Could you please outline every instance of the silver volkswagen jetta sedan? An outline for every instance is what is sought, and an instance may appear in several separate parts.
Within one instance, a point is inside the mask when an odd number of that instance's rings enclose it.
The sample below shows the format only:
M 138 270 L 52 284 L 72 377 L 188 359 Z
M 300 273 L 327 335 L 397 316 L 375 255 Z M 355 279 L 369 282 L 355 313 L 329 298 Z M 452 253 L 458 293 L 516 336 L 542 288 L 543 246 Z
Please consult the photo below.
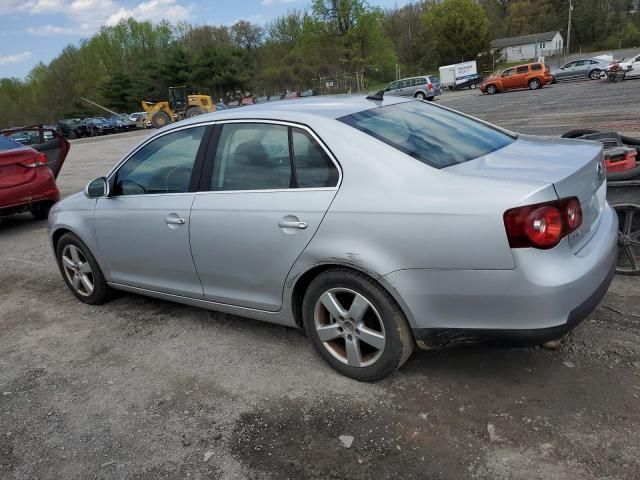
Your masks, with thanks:
M 58 203 L 49 216 L 49 235 L 63 278 L 76 297 L 87 304 L 103 304 L 113 288 L 304 329 L 320 354 L 335 370 L 359 380 L 373 381 L 389 374 L 406 362 L 414 347 L 433 348 L 456 343 L 494 340 L 538 344 L 561 338 L 595 308 L 610 284 L 615 263 L 617 219 L 605 199 L 606 186 L 600 143 L 517 135 L 440 106 L 402 98 L 324 97 L 216 112 L 171 125 L 152 134 L 122 159 L 107 175 L 90 182 L 85 190 Z

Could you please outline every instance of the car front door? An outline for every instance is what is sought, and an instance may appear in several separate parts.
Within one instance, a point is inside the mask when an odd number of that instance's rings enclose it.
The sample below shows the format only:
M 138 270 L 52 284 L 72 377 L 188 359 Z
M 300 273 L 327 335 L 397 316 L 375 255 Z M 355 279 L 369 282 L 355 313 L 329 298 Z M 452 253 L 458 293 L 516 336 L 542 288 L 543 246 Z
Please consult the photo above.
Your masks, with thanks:
M 313 237 L 337 191 L 339 180 L 339 170 L 327 151 L 308 128 L 274 122 L 230 122 L 216 127 L 212 141 L 217 144 L 207 156 L 200 187 L 201 191 L 196 195 L 191 214 L 191 245 L 194 262 L 203 285 L 205 299 L 214 302 L 275 312 L 281 308 L 284 283 L 293 264 Z
M 389 95 L 399 95 L 398 91 L 399 83 L 401 82 L 395 81 L 397 82 L 393 82 L 385 88 L 385 93 Z
M 517 88 L 522 88 L 526 87 L 529 79 L 528 75 L 529 73 L 529 65 L 524 65 L 526 66 L 521 66 L 516 68 L 515 74 L 513 78 L 513 86 Z
M 511 68 L 513 69 L 508 69 L 503 72 L 501 76 L 501 81 L 504 89 L 507 89 L 514 88 L 514 81 L 515 69 Z
M 556 80 L 571 78 L 574 74 L 574 73 L 576 62 L 574 61 L 575 62 L 570 62 L 564 65 L 555 75 Z
M 577 77 L 588 77 L 591 68 L 591 64 L 589 60 L 578 60 L 580 61 L 576 61 L 576 65 L 574 71 L 574 76 Z
M 195 298 L 203 298 L 202 286 L 195 269 L 189 245 L 190 212 L 199 176 L 198 166 L 205 149 L 203 140 L 208 134 L 207 126 L 193 126 L 166 133 L 149 141 L 129 157 L 110 177 L 111 192 L 109 197 L 98 199 L 95 208 L 95 228 L 100 251 L 113 282 L 139 288 Z

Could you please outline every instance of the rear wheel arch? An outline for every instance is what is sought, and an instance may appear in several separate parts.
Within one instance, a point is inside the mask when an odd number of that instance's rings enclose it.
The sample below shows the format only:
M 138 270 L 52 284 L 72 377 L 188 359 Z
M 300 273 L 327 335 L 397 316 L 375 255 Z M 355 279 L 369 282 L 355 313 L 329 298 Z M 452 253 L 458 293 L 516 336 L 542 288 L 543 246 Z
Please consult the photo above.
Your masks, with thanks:
M 386 282 L 381 277 L 372 275 L 363 269 L 358 268 L 346 263 L 327 263 L 314 266 L 298 277 L 293 287 L 291 297 L 291 305 L 292 313 L 296 324 L 303 329 L 302 306 L 305 294 L 309 286 L 314 279 L 324 272 L 330 270 L 340 270 L 340 269 L 364 276 L 379 286 L 389 294 L 404 314 L 408 322 L 411 327 L 415 326 L 414 320 L 409 310 L 393 287 Z

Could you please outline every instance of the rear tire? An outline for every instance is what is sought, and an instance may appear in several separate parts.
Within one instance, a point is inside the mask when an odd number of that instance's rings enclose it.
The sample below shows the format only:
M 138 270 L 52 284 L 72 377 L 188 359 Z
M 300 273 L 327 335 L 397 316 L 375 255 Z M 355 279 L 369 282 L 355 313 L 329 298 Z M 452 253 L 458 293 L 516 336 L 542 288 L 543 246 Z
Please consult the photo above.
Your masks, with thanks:
M 152 117 L 151 122 L 154 128 L 161 128 L 167 125 L 171 122 L 171 120 L 166 112 L 162 111 L 157 111 Z
M 36 220 L 47 220 L 48 216 L 53 204 L 49 202 L 42 202 L 44 203 L 39 203 L 33 206 L 29 211 Z
M 597 80 L 599 79 L 601 74 L 601 70 L 597 69 L 595 69 L 590 72 L 589 77 L 592 80 Z
M 426 99 L 426 95 L 425 94 L 421 92 L 417 92 L 415 95 L 415 98 L 419 100 L 424 100 Z
M 535 78 L 533 79 L 532 79 L 528 82 L 528 86 L 530 90 L 536 90 L 540 88 L 541 88 L 541 81 Z
M 99 305 L 109 300 L 112 296 L 113 291 L 107 284 L 104 276 L 97 262 L 87 246 L 75 235 L 71 233 L 66 233 L 61 237 L 56 246 L 56 259 L 63 278 L 68 287 L 81 302 L 92 305 Z
M 388 292 L 364 274 L 346 268 L 335 268 L 322 273 L 311 282 L 305 294 L 302 307 L 304 327 L 314 347 L 330 366 L 343 375 L 361 381 L 377 381 L 389 375 L 405 363 L 413 351 L 414 341 L 409 325 L 401 309 Z

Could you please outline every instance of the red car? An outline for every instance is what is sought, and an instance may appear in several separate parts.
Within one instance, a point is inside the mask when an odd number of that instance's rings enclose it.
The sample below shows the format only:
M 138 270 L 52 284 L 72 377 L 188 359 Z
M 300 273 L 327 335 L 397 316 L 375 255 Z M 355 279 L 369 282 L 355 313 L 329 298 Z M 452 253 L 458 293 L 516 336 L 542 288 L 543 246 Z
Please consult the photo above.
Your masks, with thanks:
M 55 180 L 69 151 L 70 145 L 56 130 L 40 128 L 18 129 L 0 131 L 0 216 L 28 211 L 37 219 L 46 219 L 52 205 L 59 200 L 60 194 Z

